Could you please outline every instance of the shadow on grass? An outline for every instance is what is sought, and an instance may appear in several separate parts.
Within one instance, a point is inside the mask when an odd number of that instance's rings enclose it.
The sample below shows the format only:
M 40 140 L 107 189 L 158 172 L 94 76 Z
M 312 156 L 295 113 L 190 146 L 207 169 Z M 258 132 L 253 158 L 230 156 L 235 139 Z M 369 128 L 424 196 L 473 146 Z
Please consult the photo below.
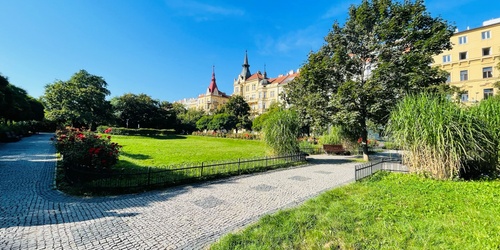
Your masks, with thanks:
M 142 160 L 151 159 L 151 156 L 143 154 L 134 154 L 125 152 L 121 152 L 121 155 L 137 160 Z
M 154 139 L 163 140 L 180 139 L 187 139 L 187 137 L 182 135 L 142 135 L 140 136 Z

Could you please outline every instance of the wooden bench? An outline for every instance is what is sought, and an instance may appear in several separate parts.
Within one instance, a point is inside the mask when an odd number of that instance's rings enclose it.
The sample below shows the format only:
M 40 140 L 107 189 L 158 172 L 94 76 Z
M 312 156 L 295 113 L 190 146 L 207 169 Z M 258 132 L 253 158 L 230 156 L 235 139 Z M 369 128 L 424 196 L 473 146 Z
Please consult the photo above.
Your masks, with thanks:
M 349 151 L 345 150 L 341 144 L 324 144 L 323 146 L 323 150 L 328 154 L 337 154 L 337 155 L 341 154 L 345 155 L 349 155 L 350 153 Z

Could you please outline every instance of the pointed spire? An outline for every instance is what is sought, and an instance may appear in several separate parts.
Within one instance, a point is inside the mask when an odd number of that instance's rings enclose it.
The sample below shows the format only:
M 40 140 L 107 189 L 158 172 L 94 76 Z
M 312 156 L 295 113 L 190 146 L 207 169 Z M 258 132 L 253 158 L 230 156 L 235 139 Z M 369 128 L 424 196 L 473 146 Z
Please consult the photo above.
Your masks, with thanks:
M 213 64 L 212 77 L 211 82 L 208 88 L 208 92 L 210 93 L 214 93 L 214 91 L 218 90 L 218 88 L 216 82 L 215 73 L 214 69 L 215 67 Z
M 245 80 L 249 78 L 251 76 L 250 69 L 249 70 L 250 65 L 248 63 L 248 58 L 247 51 L 245 51 L 244 65 L 243 63 L 242 68 L 243 66 L 242 71 L 239 75 L 245 79 Z
M 265 63 L 264 66 L 264 71 L 263 78 L 266 79 L 267 79 L 266 65 Z

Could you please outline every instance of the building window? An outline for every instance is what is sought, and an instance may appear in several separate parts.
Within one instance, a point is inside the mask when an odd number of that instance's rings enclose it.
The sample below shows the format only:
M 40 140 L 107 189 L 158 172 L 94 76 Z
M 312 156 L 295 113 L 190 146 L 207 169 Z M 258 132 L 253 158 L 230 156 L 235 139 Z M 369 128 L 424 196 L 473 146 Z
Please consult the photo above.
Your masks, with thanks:
M 443 63 L 446 63 L 451 61 L 451 55 L 444 55 L 443 58 Z
M 451 81 L 451 75 L 449 72 L 447 75 L 446 83 L 450 83 Z
M 249 86 L 247 86 L 245 87 L 246 91 L 249 91 Z
M 491 47 L 487 47 L 489 48 L 483 48 L 482 50 L 482 54 L 483 56 L 487 56 L 491 55 Z
M 459 44 L 463 44 L 467 43 L 467 36 L 461 36 L 457 39 L 459 40 Z
M 247 101 L 249 99 L 249 95 L 246 95 L 245 98 Z
M 255 90 L 256 89 L 256 85 L 254 83 L 252 86 L 252 90 Z
M 468 79 L 468 70 L 464 70 L 460 71 L 460 81 L 467 81 Z
M 483 69 L 483 78 L 492 78 L 492 67 L 486 67 L 484 68 Z
M 255 99 L 255 94 L 252 94 L 251 100 Z
M 239 88 L 237 87 L 235 87 L 235 92 L 238 92 L 239 90 Z
M 485 31 L 481 33 L 481 37 L 483 40 L 488 39 L 492 36 L 491 35 L 490 31 Z
M 483 92 L 484 94 L 483 99 L 487 99 L 493 96 L 493 89 L 491 88 L 487 88 L 489 89 L 484 89 Z
M 262 105 L 262 109 L 266 110 L 264 109 L 266 109 L 266 104 L 264 102 Z
M 270 91 L 270 97 L 274 97 L 274 91 Z
M 461 94 L 461 101 L 464 102 L 468 102 L 468 91 L 465 91 L 465 92 Z
M 262 98 L 262 92 L 258 92 L 260 93 L 258 95 L 259 99 Z
M 459 60 L 463 60 L 467 59 L 467 52 L 460 52 L 459 55 Z
M 266 92 L 263 92 L 263 98 L 266 98 Z

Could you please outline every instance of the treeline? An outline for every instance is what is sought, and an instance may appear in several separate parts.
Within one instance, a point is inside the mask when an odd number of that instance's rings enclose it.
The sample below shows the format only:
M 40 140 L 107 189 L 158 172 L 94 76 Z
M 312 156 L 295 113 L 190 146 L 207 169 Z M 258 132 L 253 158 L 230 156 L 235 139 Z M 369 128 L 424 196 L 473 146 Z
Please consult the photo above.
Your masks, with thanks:
M 99 126 L 109 126 L 134 129 L 144 128 L 165 129 L 172 129 L 179 133 L 191 133 L 197 130 L 231 130 L 252 129 L 252 124 L 250 117 L 250 107 L 241 96 L 234 96 L 223 106 L 212 114 L 208 114 L 200 110 L 186 109 L 182 104 L 165 101 L 157 100 L 145 94 L 137 94 L 129 93 L 106 100 L 110 92 L 107 88 L 107 83 L 102 77 L 93 75 L 84 70 L 80 70 L 67 81 L 59 80 L 45 86 L 45 94 L 40 98 L 46 110 L 46 118 L 60 126 L 84 127 L 93 130 Z
M 7 77 L 0 74 L 0 124 L 6 125 L 7 124 L 11 124 L 15 122 L 36 121 L 42 121 L 44 118 L 44 106 L 40 101 L 28 95 L 25 90 L 10 83 Z

